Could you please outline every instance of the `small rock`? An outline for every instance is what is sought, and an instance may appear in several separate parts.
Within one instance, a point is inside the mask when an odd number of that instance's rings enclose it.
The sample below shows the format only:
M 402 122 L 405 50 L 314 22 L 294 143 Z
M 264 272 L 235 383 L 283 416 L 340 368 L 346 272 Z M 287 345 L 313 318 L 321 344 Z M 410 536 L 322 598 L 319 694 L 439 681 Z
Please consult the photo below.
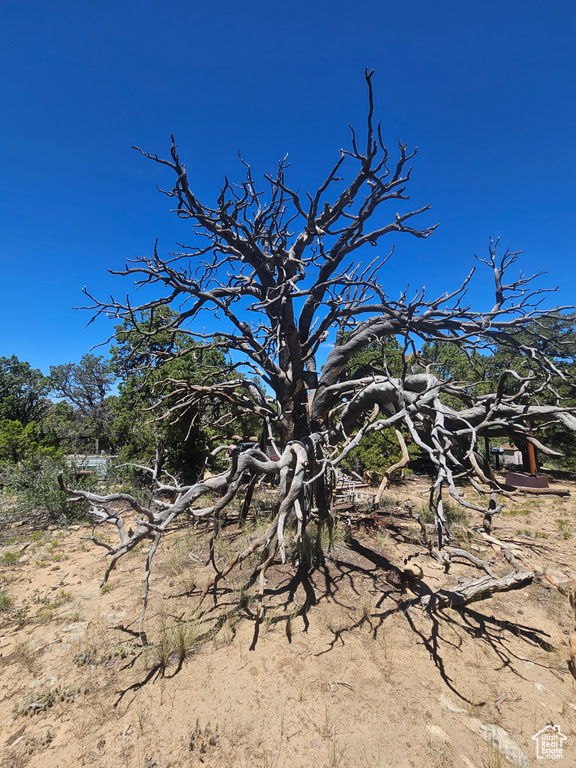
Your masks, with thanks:
M 39 678 L 31 682 L 29 685 L 30 688 L 35 688 L 49 686 L 53 686 L 58 680 L 58 676 L 52 676 L 45 678 Z
M 536 693 L 544 693 L 546 689 L 545 690 L 545 686 L 540 683 L 534 681 L 533 686 L 533 691 Z
M 571 581 L 567 576 L 560 572 L 556 571 L 548 571 L 545 575 L 546 580 L 553 586 L 560 590 L 564 594 L 568 594 L 569 589 Z
M 69 639 L 68 637 L 69 642 L 80 639 L 86 632 L 89 623 L 87 620 L 82 622 L 74 622 L 60 629 L 59 632 L 61 634 L 69 634 Z
M 120 612 L 111 613 L 107 616 L 107 620 L 110 622 L 117 622 L 121 619 L 126 617 L 128 612 L 124 611 L 118 611 Z
M 80 525 L 71 525 L 70 527 L 69 525 L 69 530 L 72 531 L 79 531 L 80 529 Z
M 450 739 L 447 733 L 438 726 L 433 725 L 427 726 L 430 736 L 431 740 L 436 742 L 449 743 Z
M 481 721 L 475 718 L 469 718 L 467 724 L 469 729 L 480 736 L 512 764 L 516 768 L 530 768 L 531 761 L 506 731 L 498 726 Z

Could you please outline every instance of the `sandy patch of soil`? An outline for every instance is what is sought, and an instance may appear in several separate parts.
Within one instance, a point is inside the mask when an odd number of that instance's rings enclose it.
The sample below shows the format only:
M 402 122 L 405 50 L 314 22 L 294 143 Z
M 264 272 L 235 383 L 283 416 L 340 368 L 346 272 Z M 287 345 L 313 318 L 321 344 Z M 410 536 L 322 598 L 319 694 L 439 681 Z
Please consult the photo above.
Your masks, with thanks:
M 123 557 L 106 590 L 99 589 L 104 567 L 101 551 L 80 538 L 89 528 L 35 532 L 26 525 L 4 528 L 0 549 L 0 595 L 5 595 L 0 620 L 0 765 L 4 768 L 66 768 L 81 765 L 163 768 L 188 766 L 290 768 L 481 767 L 535 764 L 534 734 L 552 721 L 566 737 L 562 766 L 576 766 L 576 684 L 566 665 L 568 637 L 574 630 L 574 614 L 565 595 L 565 582 L 576 577 L 576 484 L 571 482 L 572 498 L 521 498 L 495 521 L 494 536 L 516 547 L 522 566 L 537 573 L 530 587 L 429 616 L 416 604 L 420 596 L 483 575 L 472 563 L 456 562 L 447 573 L 423 552 L 417 526 L 400 506 L 407 499 L 422 507 L 423 480 L 415 480 L 389 491 L 389 510 L 373 524 L 364 512 L 352 513 L 352 538 L 340 541 L 315 568 L 297 570 L 295 562 L 269 570 L 260 620 L 257 583 L 248 586 L 249 564 L 222 584 L 216 605 L 210 598 L 197 610 L 199 590 L 212 573 L 202 565 L 206 532 L 181 529 L 169 535 L 157 556 L 143 642 L 138 630 L 145 551 Z M 479 558 L 494 560 L 491 568 L 497 577 L 512 570 L 499 548 L 475 530 L 471 538 L 458 529 L 459 543 Z M 424 574 L 403 592 L 386 577 L 387 570 L 415 554 Z M 219 555 L 223 562 L 240 533 L 231 525 Z

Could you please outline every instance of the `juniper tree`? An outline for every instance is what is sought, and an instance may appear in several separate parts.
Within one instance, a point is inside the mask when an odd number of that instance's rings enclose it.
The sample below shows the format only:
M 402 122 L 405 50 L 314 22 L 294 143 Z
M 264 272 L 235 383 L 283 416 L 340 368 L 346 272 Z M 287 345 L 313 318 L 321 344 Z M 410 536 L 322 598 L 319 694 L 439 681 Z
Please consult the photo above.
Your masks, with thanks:
M 287 159 L 280 160 L 275 172 L 256 182 L 250 165 L 244 162 L 245 179 L 235 185 L 226 178 L 216 201 L 210 205 L 196 195 L 173 137 L 169 158 L 141 153 L 173 172 L 174 186 L 165 192 L 193 244 L 166 257 L 155 247 L 151 256 L 128 261 L 119 273 L 156 295 L 137 306 L 130 301 L 93 299 L 95 312 L 120 321 L 149 353 L 147 365 L 158 366 L 202 345 L 233 353 L 232 375 L 205 383 L 173 380 L 161 410 L 164 418 L 177 419 L 205 401 L 223 401 L 258 419 L 262 429 L 260 443 L 244 451 L 236 444 L 223 446 L 230 456 L 228 469 L 187 486 L 151 471 L 160 499 L 145 507 L 128 494 L 103 497 L 78 492 L 90 501 L 95 519 L 116 525 L 120 541 L 114 546 L 98 540 L 111 554 L 107 575 L 118 559 L 150 534 L 155 538 L 147 563 L 147 578 L 157 545 L 172 522 L 183 513 L 213 520 L 213 544 L 220 532 L 221 515 L 249 481 L 242 515 L 249 514 L 250 489 L 262 478 L 278 478 L 280 498 L 267 529 L 215 575 L 215 582 L 254 551 L 261 550 L 263 564 L 286 556 L 287 523 L 299 540 L 311 522 L 330 525 L 334 473 L 345 457 L 368 434 L 393 427 L 402 441 L 402 429 L 435 466 L 429 501 L 435 517 L 439 548 L 447 533 L 442 503 L 446 492 L 463 505 L 491 515 L 497 509 L 492 498 L 500 489 L 483 471 L 474 452 L 479 436 L 521 436 L 540 444 L 529 432 L 525 422 L 576 430 L 576 418 L 553 394 L 553 382 L 566 376 L 538 343 L 538 323 L 563 316 L 561 309 L 542 309 L 543 289 L 533 288 L 532 277 L 508 277 L 519 253 L 499 254 L 493 242 L 483 263 L 494 275 L 494 296 L 487 309 L 477 310 L 465 302 L 474 267 L 459 286 L 431 300 L 423 294 L 390 296 L 384 286 L 385 265 L 392 253 L 382 256 L 380 247 L 393 236 L 429 238 L 436 226 L 418 226 L 429 206 L 406 207 L 414 151 L 400 141 L 394 153 L 385 148 L 381 124 L 374 121 L 372 74 L 367 72 L 368 108 L 363 140 L 353 129 L 349 148 L 338 151 L 334 164 L 316 190 L 302 195 L 290 182 Z M 506 346 L 529 361 L 524 373 L 504 368 L 491 391 L 477 391 L 463 382 L 441 378 L 418 358 L 422 343 L 449 342 L 468 353 Z M 349 363 L 362 349 L 396 338 L 402 352 L 392 371 L 385 357 L 351 373 Z M 475 474 L 476 488 L 487 492 L 485 505 L 465 499 L 455 482 L 455 474 Z M 129 532 L 116 506 L 120 502 L 135 515 L 138 524 Z M 328 340 L 333 345 L 321 370 L 318 361 L 319 349 Z M 173 341 L 155 353 L 154 333 Z M 546 404 L 538 404 L 538 395 L 546 390 Z M 277 452 L 279 460 L 270 459 L 268 445 Z M 209 316 L 216 331 L 205 330 Z M 518 333 L 529 326 L 532 335 Z M 144 313 L 149 324 L 137 321 Z

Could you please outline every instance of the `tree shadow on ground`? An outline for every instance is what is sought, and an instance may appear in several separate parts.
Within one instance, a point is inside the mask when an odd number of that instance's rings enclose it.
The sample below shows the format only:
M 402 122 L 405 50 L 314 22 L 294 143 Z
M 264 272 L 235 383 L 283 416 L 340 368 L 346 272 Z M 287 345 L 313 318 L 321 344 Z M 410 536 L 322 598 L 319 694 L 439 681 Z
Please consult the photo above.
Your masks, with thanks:
M 401 567 L 393 563 L 369 540 L 351 536 L 346 543 L 326 552 L 316 549 L 311 562 L 301 561 L 271 566 L 266 573 L 266 585 L 255 595 L 249 593 L 259 580 L 260 572 L 257 564 L 239 587 L 232 587 L 221 581 L 211 604 L 198 608 L 194 619 L 202 628 L 197 639 L 197 648 L 215 638 L 226 623 L 234 626 L 240 621 L 254 623 L 249 651 L 255 651 L 262 630 L 283 625 L 287 643 L 292 642 L 293 621 L 301 617 L 306 633 L 310 626 L 309 610 L 324 603 L 339 607 L 350 620 L 343 626 L 328 626 L 326 648 L 317 652 L 318 656 L 329 653 L 338 645 L 345 645 L 352 632 L 368 628 L 374 639 L 385 630 L 387 620 L 396 615 L 403 616 L 418 642 L 424 646 L 446 686 L 463 701 L 471 705 L 482 706 L 487 702 L 470 700 L 455 684 L 445 657 L 448 649 L 462 653 L 462 634 L 486 644 L 499 660 L 500 669 L 509 668 L 518 676 L 523 677 L 514 662 L 525 659 L 513 648 L 519 639 L 529 648 L 553 651 L 549 635 L 535 627 L 495 617 L 477 608 L 465 607 L 426 611 L 419 602 L 423 596 L 434 594 L 424 579 L 415 578 L 399 586 L 388 584 L 387 577 L 401 572 Z M 186 655 L 156 662 L 142 678 L 118 693 L 117 706 L 127 693 L 136 691 L 161 676 L 174 677 L 181 671 Z M 358 606 L 368 593 L 376 603 L 369 609 Z M 119 627 L 134 636 L 140 634 L 126 627 Z M 453 637 L 459 637 L 458 642 L 447 636 L 449 627 Z M 179 616 L 174 621 L 186 623 L 184 617 Z M 197 588 L 191 595 L 200 596 Z M 422 625 L 422 618 L 426 618 L 427 626 Z

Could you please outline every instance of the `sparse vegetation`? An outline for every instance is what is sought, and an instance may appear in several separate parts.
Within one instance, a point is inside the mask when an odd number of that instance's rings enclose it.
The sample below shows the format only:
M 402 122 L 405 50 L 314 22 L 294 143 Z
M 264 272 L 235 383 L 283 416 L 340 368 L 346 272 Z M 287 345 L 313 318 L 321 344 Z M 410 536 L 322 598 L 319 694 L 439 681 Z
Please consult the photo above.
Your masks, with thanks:
M 121 617 L 137 604 L 139 592 L 136 578 L 132 594 L 126 589 L 133 560 L 116 575 L 114 590 L 98 593 L 96 564 L 75 537 L 63 537 L 54 530 L 46 545 L 39 537 L 23 536 L 44 554 L 41 584 L 25 601 L 20 597 L 30 575 L 40 578 L 31 557 L 16 572 L 7 564 L 0 592 L 13 600 L 1 618 L 20 639 L 6 658 L 11 675 L 27 676 L 8 700 L 16 718 L 11 732 L 26 718 L 52 711 L 86 760 L 114 749 L 114 735 L 128 746 L 136 733 L 144 745 L 149 734 L 171 728 L 170 756 L 159 748 L 147 752 L 160 766 L 170 758 L 176 768 L 183 768 L 190 759 L 211 766 L 253 762 L 285 768 L 280 750 L 289 744 L 296 766 L 298 756 L 317 749 L 320 765 L 345 767 L 356 753 L 360 764 L 379 768 L 380 732 L 357 729 L 355 702 L 360 691 L 378 712 L 378 722 L 389 728 L 388 711 L 401 711 L 406 701 L 414 714 L 412 753 L 436 767 L 433 756 L 423 752 L 430 739 L 417 722 L 432 722 L 440 696 L 449 696 L 440 676 L 434 676 L 434 654 L 413 638 L 429 636 L 430 622 L 413 603 L 424 588 L 479 577 L 478 568 L 463 559 L 453 563 L 447 577 L 413 537 L 415 523 L 405 514 L 402 495 L 423 483 L 398 488 L 385 516 L 349 507 L 350 523 L 335 521 L 331 551 L 328 528 L 314 525 L 287 552 L 287 564 L 269 567 L 263 586 L 259 578 L 260 552 L 222 580 L 199 610 L 190 614 L 186 607 L 200 595 L 210 573 L 205 564 L 212 529 L 204 523 L 175 535 L 164 552 L 143 633 Z M 562 615 L 568 599 L 535 584 L 539 598 L 521 593 L 494 599 L 487 612 L 478 602 L 470 613 L 445 609 L 435 641 L 454 686 L 472 701 L 488 700 L 488 682 L 500 697 L 495 648 L 519 674 L 507 686 L 514 696 L 522 695 L 514 710 L 516 719 L 534 716 L 525 712 L 534 696 L 531 677 L 521 657 L 561 670 L 566 654 L 557 617 Z M 466 549 L 500 573 L 510 567 L 502 555 L 489 551 L 472 518 L 467 526 L 450 519 L 454 546 Z M 256 523 L 265 531 L 267 521 L 263 511 L 258 521 L 243 525 L 228 519 L 222 562 L 247 546 Z M 82 584 L 59 586 L 64 573 L 77 571 L 76 558 L 90 564 L 93 595 L 88 603 L 75 601 Z M 505 702 L 498 713 L 477 705 L 477 717 L 499 724 L 519 739 Z M 384 564 L 388 560 L 400 572 L 416 563 L 426 572 L 416 583 L 395 584 Z M 572 520 L 569 511 L 550 516 L 563 547 L 562 522 Z M 129 708 L 110 706 L 125 688 L 131 690 Z M 538 700 L 559 695 L 550 675 Z M 468 750 L 473 738 L 457 748 L 480 762 L 486 746 L 475 746 L 480 757 Z M 500 525 L 513 534 L 519 516 L 503 517 Z M 532 512 L 539 526 L 552 501 Z M 68 558 L 65 572 L 51 559 L 56 553 Z M 191 729 L 181 720 L 192 711 L 199 722 Z M 537 638 L 543 626 L 542 646 L 534 646 L 524 633 Z M 260 705 L 265 711 L 271 728 L 261 728 Z M 442 727 L 457 742 L 459 732 L 443 722 Z M 42 634 L 63 640 L 46 647 Z M 22 754 L 29 742 L 20 741 L 13 753 Z M 49 746 L 39 741 L 29 748 L 41 751 Z M 535 542 L 536 526 L 529 526 L 530 539 Z M 171 720 L 160 720 L 169 705 Z M 544 618 L 537 621 L 532 611 L 539 610 Z M 457 760 L 449 744 L 446 754 Z M 527 539 L 524 553 L 532 553 Z M 255 641 L 256 655 L 248 650 Z M 190 591 L 181 587 L 189 579 Z
M 470 514 L 465 508 L 459 505 L 451 503 L 445 503 L 443 506 L 443 514 L 450 528 L 457 526 L 461 526 L 465 527 L 469 524 Z M 435 519 L 434 514 L 429 507 L 421 507 L 419 512 L 423 520 L 431 524 Z
M 34 616 L 35 621 L 39 623 L 48 623 L 53 617 L 56 610 L 63 605 L 67 603 L 73 598 L 69 591 L 62 590 L 52 597 L 46 596 L 37 600 L 41 603 L 41 607 Z
M 220 744 L 220 739 L 218 731 L 218 724 L 214 727 L 208 722 L 202 729 L 197 719 L 194 727 L 190 732 L 189 741 L 189 750 L 201 754 L 205 754 L 210 747 L 216 747 Z
M 0 587 L 0 612 L 4 612 L 9 610 L 13 605 L 13 599 L 9 596 L 7 592 Z
M 201 642 L 205 641 L 213 634 L 204 628 L 199 618 L 193 618 L 186 621 L 178 621 L 164 622 L 161 628 L 159 640 L 156 645 L 157 653 L 157 662 L 160 668 L 164 673 L 171 663 L 181 663 L 192 653 L 197 649 Z
M 505 516 L 517 516 L 519 515 L 529 517 L 533 512 L 529 509 L 519 509 L 512 507 L 505 508 L 500 512 Z
M 517 529 L 517 535 L 526 536 L 530 538 L 534 538 L 536 539 L 540 538 L 544 539 L 548 539 L 550 535 L 547 532 L 539 530 L 533 530 L 526 528 L 521 529 Z
M 57 686 L 52 688 L 41 688 L 27 695 L 22 702 L 17 705 L 14 710 L 16 715 L 36 715 L 49 709 L 58 703 L 65 702 L 74 702 L 79 696 L 88 694 L 88 688 L 84 687 L 78 688 Z
M 566 539 L 570 538 L 572 534 L 571 527 L 569 521 L 565 519 L 557 519 L 556 522 L 558 526 L 558 530 L 563 538 Z

